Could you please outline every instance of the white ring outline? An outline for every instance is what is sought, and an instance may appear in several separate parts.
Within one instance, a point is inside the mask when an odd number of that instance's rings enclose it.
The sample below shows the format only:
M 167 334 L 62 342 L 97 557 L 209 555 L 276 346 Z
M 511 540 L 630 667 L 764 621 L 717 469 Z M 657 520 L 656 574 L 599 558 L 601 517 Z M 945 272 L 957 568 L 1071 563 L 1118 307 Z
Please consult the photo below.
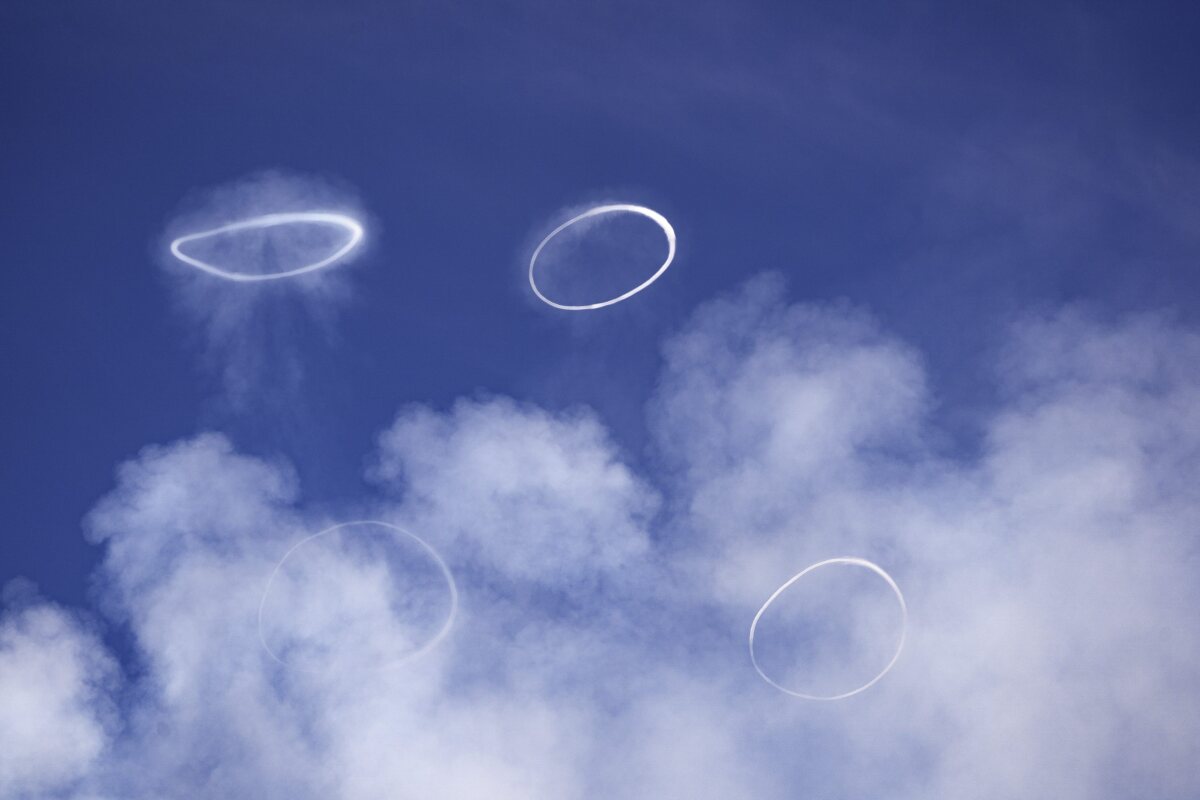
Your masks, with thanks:
M 653 283 L 663 274 L 673 261 L 676 250 L 676 236 L 673 228 L 665 217 L 652 209 L 643 206 L 631 204 L 612 204 L 594 207 L 564 222 L 549 233 L 539 244 L 531 256 L 528 275 L 530 286 L 537 297 L 545 303 L 557 309 L 571 311 L 593 310 L 616 304 L 638 293 Z M 619 296 L 606 301 L 583 305 L 567 305 L 554 302 L 541 293 L 536 284 L 534 273 L 536 261 L 541 252 L 551 239 L 568 227 L 584 219 L 603 214 L 619 212 L 635 213 L 649 218 L 661 228 L 668 241 L 668 253 L 666 259 L 656 272 L 641 284 Z
M 272 280 L 290 277 L 318 270 L 330 265 L 344 257 L 360 243 L 364 234 L 363 226 L 356 220 L 346 215 L 330 212 L 297 212 L 272 213 L 231 223 L 208 230 L 184 235 L 173 240 L 170 245 L 171 254 L 179 260 L 203 271 L 227 280 L 243 282 Z M 274 227 L 298 223 L 323 223 L 337 226 L 351 232 L 347 242 L 333 254 L 322 260 L 287 271 L 265 274 L 249 274 L 229 271 L 187 255 L 181 251 L 181 245 L 208 237 L 242 230 Z
M 902 592 L 889 574 L 876 564 L 865 559 L 854 557 L 835 557 L 810 565 L 792 577 L 775 591 L 756 613 L 750 627 L 749 636 L 749 652 L 752 664 L 758 673 L 768 684 L 789 695 L 809 700 L 828 701 L 844 699 L 857 694 L 871 687 L 889 672 L 900 657 L 906 639 L 908 619 L 908 610 Z M 793 584 L 807 574 L 821 567 L 833 564 L 845 564 L 863 567 L 876 573 L 889 585 L 898 600 L 902 614 L 901 632 L 895 653 L 885 667 L 867 683 L 851 691 L 835 695 L 813 695 L 795 691 L 782 686 L 766 675 L 756 659 L 754 648 L 755 632 L 760 619 L 771 603 Z
M 299 547 L 316 538 L 350 526 L 361 525 L 372 525 L 382 527 L 405 535 L 421 546 L 431 557 L 441 571 L 450 593 L 450 608 L 446 618 L 439 630 L 424 645 L 380 668 L 393 668 L 412 661 L 431 651 L 447 636 L 457 616 L 458 604 L 458 591 L 453 575 L 444 561 L 434 548 L 420 537 L 401 527 L 377 520 L 355 520 L 336 524 L 303 538 L 289 549 L 275 566 L 264 589 L 258 611 L 258 638 L 265 651 L 277 662 L 286 668 L 293 669 L 297 668 L 295 664 L 290 664 L 279 658 L 268 645 L 263 634 L 263 615 L 266 599 L 275 578 L 284 563 Z

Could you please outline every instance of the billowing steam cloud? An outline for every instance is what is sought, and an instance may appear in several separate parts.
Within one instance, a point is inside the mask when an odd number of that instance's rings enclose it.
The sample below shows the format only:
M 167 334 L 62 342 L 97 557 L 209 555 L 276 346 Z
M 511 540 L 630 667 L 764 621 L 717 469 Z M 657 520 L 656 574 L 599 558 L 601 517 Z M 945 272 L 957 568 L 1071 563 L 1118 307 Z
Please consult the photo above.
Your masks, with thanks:
M 106 653 L 98 637 L 69 613 L 53 606 L 40 603 L 11 609 L 0 625 L 0 754 L 0 794 L 6 797 L 45 797 L 88 776 L 106 748 L 115 723 L 115 709 L 111 696 L 117 674 L 115 661 Z
M 88 518 L 88 535 L 106 551 L 100 587 L 135 636 L 138 669 L 126 679 L 119 727 L 104 708 L 113 665 L 87 627 L 44 605 L 13 612 L 4 623 L 0 664 L 3 698 L 40 698 L 28 708 L 0 714 L 0 746 L 19 741 L 24 750 L 0 749 L 0 792 L 3 796 L 385 798 L 708 798 L 836 796 L 911 798 L 1194 798 L 1200 791 L 1193 755 L 1200 747 L 1200 629 L 1193 623 L 1200 523 L 1200 333 L 1153 315 L 1104 324 L 1072 311 L 1017 323 L 996 372 L 999 398 L 977 453 L 947 453 L 929 416 L 933 403 L 919 355 L 857 310 L 785 304 L 778 282 L 766 278 L 704 307 L 665 347 L 665 366 L 650 411 L 659 474 L 653 480 L 629 467 L 594 414 L 556 413 L 502 399 L 459 403 L 447 411 L 408 407 L 382 436 L 370 475 L 385 493 L 370 515 L 419 533 L 445 557 L 461 589 L 458 621 L 441 646 L 396 670 L 294 670 L 273 660 L 259 643 L 257 613 L 266 580 L 287 549 L 332 522 L 306 512 L 289 466 L 240 453 L 218 434 L 148 449 L 120 470 L 117 485 Z M 885 566 L 904 591 L 910 617 L 903 657 L 877 685 L 837 703 L 805 703 L 783 695 L 757 677 L 746 653 L 746 631 L 762 601 L 804 566 L 846 552 Z M 370 634 L 336 625 L 315 628 L 332 652 Z M 373 610 L 387 606 L 369 580 L 345 588 Z M 433 608 L 396 608 L 385 638 Z M 815 627 L 807 646 L 839 633 Z

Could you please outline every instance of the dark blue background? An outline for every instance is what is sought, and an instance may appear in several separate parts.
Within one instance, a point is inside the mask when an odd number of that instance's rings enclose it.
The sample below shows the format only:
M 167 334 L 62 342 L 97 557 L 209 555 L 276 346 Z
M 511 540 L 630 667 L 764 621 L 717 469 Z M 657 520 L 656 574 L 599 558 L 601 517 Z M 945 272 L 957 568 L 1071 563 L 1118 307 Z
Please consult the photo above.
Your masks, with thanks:
M 480 391 L 507 393 L 554 407 L 586 402 L 598 409 L 635 462 L 646 457 L 642 407 L 653 388 L 660 341 L 696 304 L 762 270 L 783 271 L 796 300 L 846 299 L 865 306 L 927 354 L 952 447 L 970 448 L 996 342 L 1013 314 L 1082 301 L 1103 315 L 1163 306 L 1194 317 L 1200 240 L 1200 47 L 1200 17 L 1191 4 L 1001 3 L 552 3 L 64 2 L 9 0 L 0 7 L 0 367 L 4 380 L 0 470 L 0 581 L 27 575 L 53 600 L 82 603 L 98 552 L 81 538 L 80 518 L 112 484 L 114 466 L 143 447 L 211 427 L 228 431 L 242 449 L 296 459 L 308 500 L 332 505 L 362 494 L 362 468 L 376 434 L 405 402 L 447 403 Z M 218 378 L 202 367 L 197 334 L 175 308 L 154 251 L 164 226 L 189 192 L 240 178 L 265 167 L 329 176 L 353 186 L 377 222 L 370 259 L 355 271 L 356 298 L 340 315 L 337 339 L 309 353 L 300 426 L 279 426 L 220 405 Z M 595 315 L 567 317 L 530 301 L 521 268 L 535 233 L 562 207 L 598 198 L 647 203 L 669 216 L 681 237 L 677 265 L 637 300 Z

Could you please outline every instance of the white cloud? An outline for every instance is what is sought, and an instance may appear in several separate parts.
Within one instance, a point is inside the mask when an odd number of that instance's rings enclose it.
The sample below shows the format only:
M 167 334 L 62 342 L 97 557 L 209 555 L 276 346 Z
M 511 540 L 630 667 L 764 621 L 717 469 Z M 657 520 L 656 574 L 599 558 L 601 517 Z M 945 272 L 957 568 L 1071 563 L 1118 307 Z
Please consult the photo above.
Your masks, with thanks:
M 1159 316 L 1102 323 L 1077 310 L 1019 323 L 998 369 L 999 401 L 977 454 L 938 452 L 930 392 L 919 355 L 854 308 L 790 306 L 769 278 L 705 307 L 670 343 L 651 415 L 660 472 L 655 488 L 627 464 L 590 412 L 553 413 L 504 399 L 462 401 L 446 412 L 408 407 L 382 437 L 371 476 L 391 493 L 376 514 L 418 533 L 444 554 L 463 591 L 459 622 L 440 648 L 398 670 L 288 670 L 261 650 L 255 615 L 268 574 L 289 546 L 334 521 L 302 511 L 297 483 L 287 465 L 241 454 L 217 434 L 147 450 L 120 471 L 118 486 L 88 519 L 91 536 L 107 548 L 102 584 L 112 610 L 129 621 L 140 659 L 122 735 L 74 763 L 88 791 L 117 797 L 574 798 L 874 796 L 937 798 L 1195 796 L 1200 790 L 1191 757 L 1200 745 L 1200 631 L 1189 621 L 1198 605 L 1195 478 L 1200 460 L 1200 335 Z M 895 670 L 868 691 L 841 703 L 815 704 L 788 699 L 757 678 L 744 649 L 749 618 L 772 590 L 808 563 L 845 553 L 870 558 L 893 573 L 910 603 L 909 643 Z M 344 581 L 346 601 L 382 614 L 390 584 L 370 564 L 335 555 L 326 576 Z M 342 649 L 375 635 L 381 648 L 410 646 L 403 618 L 394 626 L 310 626 L 298 603 L 296 623 Z M 35 696 L 37 675 L 22 670 L 19 689 L 4 696 Z
M 667 343 L 665 367 L 651 411 L 659 449 L 678 480 L 673 495 L 684 516 L 673 521 L 686 539 L 683 556 L 721 565 L 714 575 L 717 598 L 756 606 L 798 569 L 827 557 L 848 554 L 879 560 L 871 542 L 889 513 L 886 486 L 919 476 L 924 414 L 928 403 L 924 375 L 916 353 L 885 334 L 858 309 L 784 305 L 779 282 L 770 276 L 753 281 L 737 296 L 711 303 L 698 311 L 691 326 Z M 765 569 L 774 577 L 769 591 L 760 579 Z
M 116 664 L 105 652 L 97 637 L 68 613 L 52 605 L 38 604 L 9 613 L 0 626 L 0 795 L 11 798 L 51 796 L 71 787 L 91 769 L 106 749 L 113 722 L 113 708 L 109 695 L 116 672 Z
M 464 551 L 463 557 L 478 559 L 483 567 L 509 579 L 538 581 L 555 585 L 590 580 L 644 558 L 648 550 L 647 524 L 657 507 L 657 495 L 621 461 L 603 426 L 586 410 L 558 415 L 503 399 L 480 402 L 461 401 L 445 416 L 421 407 L 406 410 L 381 438 L 376 476 L 381 482 L 396 483 L 403 492 L 404 511 L 421 530 L 437 530 Z
M 977 459 L 946 459 L 927 453 L 926 395 L 914 359 L 859 319 L 805 328 L 803 322 L 825 312 L 784 307 L 772 289 L 759 284 L 734 303 L 720 303 L 698 316 L 698 325 L 670 349 L 665 393 L 659 398 L 660 431 L 678 442 L 681 429 L 695 434 L 680 458 L 688 514 L 681 526 L 717 543 L 694 556 L 733 608 L 748 608 L 801 566 L 846 551 L 888 564 L 911 599 L 913 636 L 897 670 L 833 727 L 847 733 L 847 752 L 894 767 L 888 751 L 900 741 L 926 755 L 892 774 L 867 769 L 857 780 L 875 780 L 872 791 L 912 797 L 1129 796 L 1184 797 L 1198 789 L 1184 754 L 1200 744 L 1200 731 L 1191 723 L 1200 713 L 1200 631 L 1184 622 L 1200 602 L 1195 573 L 1199 506 L 1191 489 L 1200 461 L 1200 365 L 1197 334 L 1154 317 L 1101 325 L 1077 310 L 1017 324 L 1000 373 L 1004 400 L 988 427 L 985 447 Z M 697 374 L 720 391 L 696 390 Z

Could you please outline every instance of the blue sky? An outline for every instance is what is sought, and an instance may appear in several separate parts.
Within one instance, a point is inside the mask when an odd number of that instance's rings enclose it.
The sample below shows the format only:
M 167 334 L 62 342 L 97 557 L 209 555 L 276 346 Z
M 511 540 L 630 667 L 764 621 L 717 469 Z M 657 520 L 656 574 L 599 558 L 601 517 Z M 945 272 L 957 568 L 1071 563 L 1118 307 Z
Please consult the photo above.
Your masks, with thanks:
M 878 788 L 884 777 L 799 761 L 763 779 L 773 746 L 756 747 L 749 718 L 774 700 L 745 664 L 743 624 L 774 587 L 809 563 L 837 554 L 889 557 L 938 611 L 965 585 L 1002 587 L 1028 606 L 965 605 L 1019 640 L 1025 616 L 1077 594 L 1074 582 L 1029 568 L 1073 547 L 1098 545 L 1094 575 L 1146 553 L 1195 560 L 1194 504 L 1175 478 L 1195 476 L 1198 431 L 1187 410 L 1199 378 L 1190 363 L 1200 303 L 1200 109 L 1195 102 L 1200 14 L 1182 4 L 634 3 L 41 3 L 17 1 L 0 8 L 0 237 L 9 255 L 0 300 L 0 365 L 6 378 L 0 465 L 0 584 L 27 578 L 38 593 L 10 610 L 11 653 L 32 641 L 72 642 L 83 675 L 102 673 L 120 699 L 170 675 L 139 574 L 167 556 L 147 543 L 176 522 L 139 516 L 165 470 L 189 486 L 247 472 L 226 499 L 265 526 L 246 575 L 304 531 L 364 511 L 395 515 L 441 545 L 479 607 L 516 610 L 466 614 L 459 639 L 492 636 L 524 615 L 611 601 L 625 621 L 554 634 L 565 652 L 602 652 L 673 687 L 655 700 L 631 700 L 585 670 L 567 694 L 574 718 L 540 728 L 657 731 L 696 758 L 751 765 L 708 785 L 726 797 Z M 265 170 L 345 200 L 364 216 L 370 245 L 327 292 L 265 293 L 218 334 L 213 322 L 233 296 L 195 290 L 162 255 L 164 230 Z M 1053 779 L 1071 770 L 1017 747 L 1004 769 L 973 760 L 1006 737 L 956 739 L 940 726 L 906 730 L 894 714 L 922 685 L 913 665 L 886 698 L 846 719 L 773 716 L 772 746 L 809 745 L 833 729 L 835 764 L 896 762 L 904 796 L 962 796 L 961 773 L 978 771 L 984 796 L 1073 796 Z M 628 302 L 593 314 L 565 315 L 532 299 L 523 273 L 531 247 L 567 210 L 609 200 L 647 204 L 669 217 L 679 236 L 678 258 L 660 281 Z M 491 782 L 498 796 L 647 796 L 681 784 L 665 751 L 626 785 L 599 767 L 603 746 L 509 752 L 487 740 L 470 751 L 511 767 L 453 788 L 462 797 Z M 82 704 L 99 743 L 75 772 L 10 785 L 89 796 L 138 796 L 194 779 L 170 752 L 136 757 L 147 709 L 92 713 L 104 698 Z M 420 675 L 424 693 L 393 718 L 419 721 L 418 707 L 439 707 L 457 731 L 477 714 L 503 729 L 510 705 L 556 706 L 552 679 L 505 693 L 490 685 L 476 709 L 448 689 L 478 680 L 452 653 Z M 376 795 L 341 769 L 362 755 L 336 748 L 311 756 L 321 775 L 217 768 L 230 782 L 196 782 L 227 796 Z M 1200 790 L 1173 755 L 1137 753 L 1070 789 L 1106 785 L 1110 797 L 1188 797 Z M 1111 625 L 1063 620 L 1100 676 L 1139 672 L 1104 660 L 1139 625 L 1089 594 Z M 1175 565 L 1127 574 L 1120 605 L 1149 615 L 1194 611 L 1195 588 L 1161 597 L 1146 584 L 1175 585 Z M 1066 667 L 1036 647 L 1031 672 L 980 700 L 975 714 L 1056 689 Z M 178 499 L 181 539 L 225 543 L 248 523 L 187 510 L 213 502 L 201 493 Z M 1182 666 L 1155 650 L 1140 671 L 1196 698 L 1196 636 L 1181 634 Z M 635 600 L 650 584 L 684 624 L 657 629 L 663 651 L 617 634 L 657 614 Z M 233 761 L 212 737 L 228 720 L 186 723 L 162 710 L 175 734 L 162 749 L 198 742 L 212 765 Z M 912 657 L 950 685 L 929 717 L 970 706 L 971 667 Z M 565 498 L 562 507 L 503 502 L 508 469 L 529 479 L 528 496 Z M 524 661 L 460 645 L 498 685 Z M 695 742 L 678 734 L 729 714 L 732 740 Z M 319 728 L 322 706 L 294 686 L 280 703 Z M 925 628 L 930 653 L 964 646 L 949 623 Z M 872 750 L 870 724 L 929 750 Z M 948 530 L 977 528 L 978 541 L 940 562 Z M 1145 735 L 1195 736 L 1170 714 L 1144 723 Z M 656 707 L 718 694 L 691 719 Z M 449 732 L 421 752 L 461 764 Z M 1029 716 L 1005 729 L 1021 745 L 1043 724 Z M 1109 751 L 1096 741 L 1072 768 L 1086 772 Z M 1077 451 L 1097 460 L 1078 472 L 1054 473 Z M 393 784 L 417 795 L 439 784 L 421 776 Z M 673 660 L 697 647 L 706 642 L 694 673 Z M 246 390 L 230 391 L 230 370 L 246 368 Z M 32 615 L 44 611 L 51 634 L 38 640 Z M 506 467 L 479 460 L 495 441 Z M 864 508 L 889 521 L 871 534 Z M 1097 528 L 1119 519 L 1129 539 Z
M 221 419 L 152 263 L 159 231 L 187 193 L 272 167 L 331 176 L 352 185 L 380 223 L 372 267 L 357 276 L 363 298 L 339 322 L 340 341 L 311 368 L 338 388 L 309 402 L 321 408 L 322 442 L 312 460 L 332 464 L 313 484 L 339 483 L 400 400 L 441 403 L 482 388 L 557 405 L 583 401 L 602 410 L 636 452 L 642 440 L 640 405 L 656 369 L 656 342 L 696 303 L 765 269 L 785 272 L 798 299 L 848 298 L 866 305 L 926 351 L 957 416 L 981 379 L 978 356 L 1000 319 L 1032 304 L 1093 300 L 1109 311 L 1169 304 L 1188 315 L 1194 311 L 1195 191 L 1170 160 L 1193 156 L 1200 116 L 1191 103 L 1196 15 L 1035 4 L 972 10 L 914 4 L 854 4 L 836 9 L 793 4 L 608 6 L 571 10 L 525 4 L 484 8 L 380 4 L 67 4 L 15 3 L 6 9 L 3 233 L 15 260 L 4 294 L 5 371 L 16 388 L 6 400 L 4 506 L 23 536 L 4 539 L 5 575 L 28 575 L 54 596 L 77 603 L 95 555 L 80 542 L 77 522 L 110 482 L 113 464 L 145 444 L 217 424 L 263 448 L 254 420 Z M 663 208 L 681 231 L 680 268 L 635 311 L 637 326 L 607 325 L 564 340 L 561 320 L 525 302 L 517 275 L 529 233 L 554 210 L 599 194 L 635 197 Z M 630 383 L 603 388 L 615 352 Z

